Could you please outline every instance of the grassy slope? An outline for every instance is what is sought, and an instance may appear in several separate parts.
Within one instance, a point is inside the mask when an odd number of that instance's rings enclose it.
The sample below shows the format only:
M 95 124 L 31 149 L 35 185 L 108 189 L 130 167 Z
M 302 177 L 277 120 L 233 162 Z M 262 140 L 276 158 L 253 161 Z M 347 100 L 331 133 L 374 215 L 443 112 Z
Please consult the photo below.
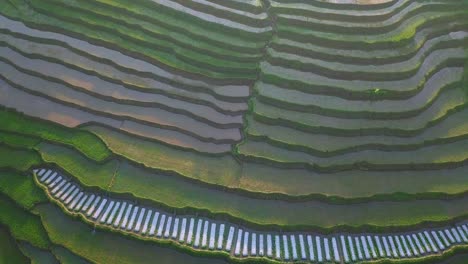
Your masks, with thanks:
M 48 201 L 45 195 L 35 184 L 31 176 L 21 175 L 20 171 L 26 171 L 33 165 L 38 165 L 41 161 L 39 156 L 35 151 L 24 149 L 13 149 L 0 144 L 0 168 L 4 168 L 0 173 L 0 213 L 0 223 L 8 228 L 13 236 L 17 239 L 27 241 L 33 245 L 40 248 L 45 249 L 49 247 L 50 243 L 47 235 L 37 216 L 30 213 L 26 208 L 32 208 L 36 203 Z
M 113 152 L 151 168 L 155 168 L 164 171 L 172 171 L 184 176 L 205 182 L 223 185 L 232 188 L 239 188 L 253 192 L 268 193 L 282 193 L 290 195 L 306 195 L 312 193 L 350 198 L 365 197 L 381 194 L 390 194 L 396 192 L 401 192 L 413 194 L 438 192 L 452 194 L 463 193 L 466 189 L 466 179 L 459 175 L 465 175 L 463 169 L 445 171 L 447 175 L 444 179 L 435 172 L 417 172 L 413 178 L 409 176 L 411 171 L 382 173 L 376 172 L 348 171 L 344 173 L 330 174 L 321 174 L 313 173 L 303 170 L 287 170 L 268 167 L 263 165 L 245 162 L 242 167 L 230 157 L 205 157 L 191 153 L 172 149 L 163 145 L 136 139 L 102 127 L 93 126 L 87 128 L 102 138 Z M 369 184 L 369 188 L 360 184 L 358 184 L 364 180 Z M 404 187 L 399 187 L 399 182 L 405 182 Z M 424 180 L 424 184 L 414 184 Z
M 20 133 L 32 137 L 37 137 L 47 141 L 51 141 L 67 145 L 76 148 L 87 156 L 98 161 L 101 161 L 109 157 L 111 153 L 102 142 L 95 136 L 90 133 L 83 131 L 69 128 L 48 122 L 42 122 L 37 119 L 25 116 L 17 112 L 10 110 L 0 110 L 0 120 L 2 120 L 2 130 L 16 133 Z M 0 135 L 0 141 L 2 138 L 0 133 Z
M 30 263 L 29 259 L 22 253 L 17 244 L 14 238 L 11 236 L 6 228 L 0 227 L 0 263 L 6 263 L 25 264 Z
M 281 201 L 250 198 L 233 193 L 219 190 L 185 181 L 172 176 L 152 173 L 123 162 L 120 166 L 112 186 L 111 191 L 115 193 L 132 194 L 137 197 L 154 201 L 170 207 L 182 209 L 187 207 L 206 210 L 220 214 L 228 214 L 257 224 L 302 225 L 315 226 L 325 228 L 330 228 L 336 225 L 360 226 L 366 224 L 371 224 L 380 226 L 393 225 L 407 225 L 416 224 L 425 220 L 442 221 L 468 213 L 468 207 L 465 203 L 466 198 L 449 201 L 428 200 L 405 202 L 381 202 L 347 205 L 336 205 L 315 201 L 289 203 Z M 47 144 L 42 144 L 41 151 L 46 160 L 55 163 L 66 171 L 76 171 L 73 175 L 90 186 L 95 186 L 104 190 L 108 189 L 109 180 L 114 172 L 114 168 L 108 165 L 101 166 L 98 174 L 86 170 L 97 165 L 64 148 Z M 60 162 L 65 157 L 67 162 Z M 320 216 L 315 213 L 321 211 Z M 79 168 L 87 168 L 83 170 Z
M 226 263 L 219 260 L 193 257 L 178 252 L 172 249 L 160 247 L 154 244 L 146 243 L 123 237 L 119 235 L 101 231 L 93 232 L 91 228 L 85 224 L 79 221 L 73 220 L 62 213 L 59 208 L 51 205 L 41 205 L 36 208 L 37 213 L 41 216 L 42 221 L 53 242 L 64 245 L 74 253 L 98 263 L 152 263 L 156 260 L 160 263 L 185 263 L 189 264 L 202 263 Z
M 0 210 L 3 214 L 0 214 L 0 223 L 8 227 L 13 236 L 17 239 L 27 241 L 33 245 L 40 248 L 45 249 L 49 248 L 50 244 L 47 234 L 42 225 L 38 217 L 25 210 L 21 208 L 13 201 L 3 195 L 0 195 Z
M 91 126 L 86 128 L 94 133 L 104 141 L 111 151 L 126 158 L 142 164 L 147 167 L 159 169 L 163 171 L 172 171 L 184 176 L 200 180 L 205 182 L 232 187 L 236 187 L 241 167 L 231 156 L 206 156 L 191 152 L 179 150 L 154 142 L 150 142 L 128 136 L 113 130 L 97 126 Z
M 41 143 L 38 148 L 44 161 L 47 162 L 56 164 L 65 169 L 69 173 L 79 179 L 81 183 L 87 186 L 99 186 L 105 190 L 109 184 L 118 165 L 118 161 L 114 160 L 109 161 L 102 164 L 95 163 L 74 151 L 68 148 L 48 143 Z
M 59 262 L 58 261 L 50 251 L 41 249 L 34 246 L 26 242 L 19 242 L 20 247 L 23 253 L 28 256 L 31 260 L 31 264 L 59 264 Z
M 441 264 L 464 264 L 468 263 L 468 254 L 466 253 L 464 254 L 460 254 L 449 258 L 442 262 L 439 263 Z
M 13 148 L 2 144 L 0 144 L 0 168 L 9 167 L 7 168 L 15 169 L 19 171 L 25 171 L 32 167 L 41 163 L 40 155 L 39 157 L 38 153 L 30 150 Z
M 310 172 L 304 169 L 282 169 L 260 164 L 249 163 L 244 165 L 243 176 L 240 182 L 241 189 L 257 192 L 261 192 L 259 191 L 297 195 L 320 194 L 330 197 L 355 198 L 369 197 L 384 194 L 392 196 L 397 192 L 409 194 L 427 194 L 431 193 L 460 194 L 467 191 L 466 167 L 448 170 L 427 171 L 413 171 L 409 170 L 401 171 L 387 171 L 389 172 L 376 171 L 354 170 L 328 174 Z M 439 177 L 442 173 L 445 177 Z
M 42 202 L 46 202 L 47 198 L 42 190 L 37 187 L 33 180 L 31 175 L 23 175 L 17 172 L 9 171 L 0 172 L 0 192 L 8 196 L 22 206 L 27 209 L 32 209 L 35 204 Z
M 41 140 L 17 134 L 12 134 L 14 133 L 8 132 L 0 131 L 0 142 L 2 142 L 6 144 L 14 147 L 25 148 L 32 148 L 38 144 L 39 144 Z
M 76 255 L 69 250 L 63 247 L 59 246 L 53 248 L 52 251 L 55 256 L 60 262 L 60 263 L 67 264 L 89 264 L 90 262 L 81 257 L 77 255 Z

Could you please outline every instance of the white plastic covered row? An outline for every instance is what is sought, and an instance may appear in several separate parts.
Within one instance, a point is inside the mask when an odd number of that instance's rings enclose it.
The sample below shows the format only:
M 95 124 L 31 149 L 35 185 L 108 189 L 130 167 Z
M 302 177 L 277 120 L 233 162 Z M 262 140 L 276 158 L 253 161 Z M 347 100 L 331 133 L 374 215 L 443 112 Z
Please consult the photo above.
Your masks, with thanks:
M 85 202 L 86 200 L 87 202 L 88 196 L 89 195 L 83 195 L 83 196 L 80 200 L 76 206 L 73 210 L 78 211 L 80 211 Z
M 154 236 L 155 234 L 156 229 L 158 220 L 159 220 L 160 213 L 159 212 L 155 212 L 155 214 L 153 218 L 153 220 L 151 224 L 149 232 L 149 236 Z
M 351 262 L 350 261 L 348 253 L 346 241 L 344 236 L 342 235 L 341 234 L 340 238 L 342 249 L 344 262 L 347 263 Z
M 275 255 L 276 259 L 281 259 L 281 255 L 280 242 L 280 237 L 279 235 L 275 235 Z
M 291 244 L 292 256 L 293 260 L 297 260 L 298 258 L 296 243 L 296 240 L 294 235 L 290 235 Z
M 309 256 L 311 261 L 315 261 L 314 246 L 312 236 L 308 235 L 307 236 L 307 242 L 309 250 Z
M 215 248 L 215 244 L 216 230 L 216 223 L 212 223 L 211 226 L 209 242 L 209 249 L 212 250 Z
M 147 215 L 145 219 L 145 221 L 143 225 L 142 232 L 140 233 L 145 234 L 146 234 L 148 230 L 149 225 L 153 211 L 152 213 L 152 210 L 148 210 Z
M 229 230 L 229 232 L 226 244 L 226 251 L 231 251 L 233 241 L 234 237 L 235 228 L 231 226 Z
M 131 214 L 131 217 L 129 218 L 128 225 L 127 224 L 126 230 L 128 231 L 132 230 L 133 226 L 139 210 L 139 207 L 138 206 L 134 206 L 133 210 Z
M 267 236 L 267 255 L 268 257 L 272 257 L 273 255 L 272 251 L 273 253 L 272 237 L 269 233 Z
M 187 244 L 191 244 L 193 239 L 193 232 L 195 223 L 195 219 L 193 218 L 191 218 L 189 223 L 189 227 L 187 235 Z
M 186 229 L 187 219 L 185 218 L 182 219 L 180 234 L 179 237 L 179 242 L 181 242 L 181 243 L 185 242 L 185 237 Z
M 208 235 L 209 223 L 208 221 L 204 221 L 202 237 L 202 240 L 201 247 L 203 247 L 203 248 L 207 246 Z
M 352 237 L 350 236 L 348 236 L 348 239 L 349 247 L 351 255 L 351 259 L 352 261 L 356 261 L 357 259 L 355 251 L 354 242 Z
M 143 223 L 143 218 L 145 214 L 146 210 L 146 208 L 142 208 L 140 211 L 139 216 L 138 216 L 136 224 L 134 228 L 134 231 L 138 233 L 139 232 L 140 232 L 142 221 Z
M 70 195 L 65 199 L 64 203 L 65 205 L 69 205 L 70 203 L 76 196 L 80 191 L 80 190 L 77 186 Z
M 218 235 L 217 247 L 219 251 L 220 250 L 223 248 L 224 232 L 225 226 L 224 224 L 220 224 Z
M 265 255 L 264 248 L 264 236 L 265 235 L 261 234 L 259 236 L 259 248 L 258 252 L 259 256 L 263 256 Z
M 381 241 L 379 236 L 374 236 L 374 239 L 376 242 L 379 253 L 379 255 L 381 258 L 385 257 L 385 253 L 382 247 Z
M 341 260 L 340 256 L 337 242 L 335 237 L 333 237 L 332 240 L 332 244 L 334 259 L 335 262 L 340 262 Z
M 160 218 L 160 222 L 159 222 L 157 231 L 156 236 L 158 237 L 162 237 L 163 233 L 163 230 L 165 225 L 166 215 L 164 214 L 162 214 Z
M 243 230 L 241 229 L 239 229 L 237 235 L 236 245 L 235 248 L 234 253 L 237 257 L 238 256 L 240 255 L 241 245 L 243 234 Z
M 285 260 L 289 260 L 290 258 L 289 248 L 288 244 L 288 240 L 286 235 L 284 235 L 282 236 L 283 242 L 283 246 L 284 258 Z
M 249 232 L 247 231 L 245 231 L 244 234 L 242 250 L 242 256 L 246 257 L 247 255 L 248 257 L 249 245 Z
M 251 252 L 250 252 L 252 256 L 256 256 L 257 254 L 257 235 L 256 233 L 252 233 L 251 238 Z
M 171 216 L 170 215 L 167 219 L 166 225 L 164 229 L 164 238 L 169 238 L 170 234 L 170 233 L 172 226 L 173 217 Z
M 180 219 L 177 216 L 174 220 L 174 222 L 171 238 L 173 239 L 177 239 L 178 234 L 179 224 Z

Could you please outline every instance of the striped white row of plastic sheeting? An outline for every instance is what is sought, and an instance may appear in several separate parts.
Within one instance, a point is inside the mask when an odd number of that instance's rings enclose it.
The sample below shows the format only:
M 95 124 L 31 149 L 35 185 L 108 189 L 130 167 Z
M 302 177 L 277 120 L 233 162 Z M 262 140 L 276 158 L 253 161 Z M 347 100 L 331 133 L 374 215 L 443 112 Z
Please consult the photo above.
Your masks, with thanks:
M 169 214 L 155 208 L 139 206 L 130 202 L 114 199 L 83 191 L 78 185 L 59 173 L 48 169 L 35 169 L 34 171 L 40 184 L 46 186 L 50 194 L 57 202 L 62 204 L 71 212 L 80 213 L 89 220 L 98 224 L 148 237 L 154 237 L 160 239 L 169 239 L 199 249 L 223 251 L 228 252 L 236 257 L 262 257 L 286 261 L 296 261 L 350 263 L 384 259 L 406 259 L 441 253 L 455 245 L 468 243 L 468 225 L 460 224 L 451 227 L 398 234 L 364 234 L 325 236 L 306 234 L 269 232 L 259 232 L 248 230 L 226 222 L 214 221 L 202 218 Z

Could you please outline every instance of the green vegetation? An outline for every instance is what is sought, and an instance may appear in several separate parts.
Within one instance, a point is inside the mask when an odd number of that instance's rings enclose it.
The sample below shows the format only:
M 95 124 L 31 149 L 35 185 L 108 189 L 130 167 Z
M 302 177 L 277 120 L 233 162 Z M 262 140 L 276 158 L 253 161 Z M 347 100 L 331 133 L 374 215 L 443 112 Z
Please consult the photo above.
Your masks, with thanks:
M 118 167 L 118 160 L 111 160 L 101 164 L 93 162 L 85 157 L 68 148 L 48 143 L 41 143 L 38 148 L 44 161 L 50 163 L 56 164 L 61 168 L 78 179 L 84 186 L 98 186 L 103 189 L 107 189 L 115 172 Z
M 48 201 L 44 193 L 35 183 L 31 175 L 23 175 L 17 172 L 9 171 L 2 171 L 0 174 L 0 192 L 6 195 L 25 208 L 31 210 L 37 203 L 46 202 Z
M 305 227 L 327 229 L 342 225 L 356 227 L 368 224 L 383 227 L 397 225 L 415 225 L 425 220 L 434 221 L 446 221 L 452 218 L 468 213 L 468 207 L 464 209 L 465 198 L 448 201 L 428 200 L 401 202 L 376 202 L 347 205 L 336 205 L 315 201 L 297 202 L 291 203 L 275 200 L 267 200 L 244 197 L 233 193 L 201 187 L 188 182 L 180 181 L 167 176 L 151 174 L 128 165 L 122 164 L 112 189 L 113 193 L 132 194 L 136 197 L 156 202 L 169 209 L 178 208 L 181 213 L 187 211 L 201 212 L 205 211 L 209 214 L 228 215 L 236 221 L 245 221 L 259 225 L 278 225 L 283 228 L 294 227 L 298 228 Z M 452 208 L 450 216 L 446 210 L 441 211 L 441 208 Z M 151 186 L 160 186 L 155 189 Z M 321 214 L 317 215 L 318 210 Z
M 0 263 L 6 263 L 25 264 L 29 263 L 29 259 L 23 254 L 19 248 L 15 239 L 11 236 L 6 228 L 0 226 Z
M 61 246 L 57 246 L 52 249 L 52 251 L 55 256 L 60 263 L 69 264 L 89 264 L 90 262 L 81 257 L 77 255 L 76 255 L 69 250 Z
M 24 254 L 28 256 L 31 260 L 31 264 L 59 264 L 59 262 L 58 261 L 50 251 L 41 249 L 34 246 L 26 242 L 20 242 L 20 247 Z
M 197 264 L 226 263 L 220 260 L 188 256 L 173 249 L 158 246 L 153 243 L 146 243 L 123 237 L 121 235 L 103 231 L 93 231 L 89 226 L 77 220 L 73 220 L 65 215 L 59 208 L 51 205 L 40 205 L 36 209 L 51 239 L 54 243 L 63 245 L 74 253 L 86 258 L 93 262 L 100 263 L 130 264 L 131 263 L 154 263 L 155 259 L 160 263 L 178 263 Z
M 8 146 L 0 144 L 0 168 L 7 168 L 14 169 L 20 171 L 26 171 L 32 167 L 41 164 L 41 160 L 39 154 L 32 150 L 20 149 L 12 148 Z
M 377 99 L 381 98 L 385 98 L 386 94 L 387 96 L 389 92 L 389 90 L 385 89 L 375 88 L 369 91 L 370 98 Z
M 236 187 L 238 183 L 238 179 L 241 169 L 238 163 L 230 156 L 206 156 L 191 152 L 176 149 L 154 142 L 150 142 L 123 134 L 103 127 L 95 126 L 85 127 L 100 137 L 106 143 L 110 150 L 119 155 L 150 168 L 154 168 L 164 172 L 173 172 L 186 177 L 196 179 L 205 182 L 230 187 Z
M 27 148 L 31 149 L 35 147 L 36 145 L 40 143 L 40 139 L 38 139 L 18 134 L 0 131 L 0 142 L 14 147 L 23 148 Z
M 37 247 L 42 249 L 46 249 L 50 247 L 50 242 L 48 238 L 47 234 L 38 217 L 23 209 L 16 204 L 11 200 L 3 195 L 0 195 L 0 211 L 2 212 L 0 215 L 0 223 L 5 226 L 9 229 L 11 233 L 16 239 L 26 241 Z
M 95 136 L 88 132 L 75 129 L 68 128 L 49 122 L 40 121 L 37 119 L 29 117 L 8 109 L 0 110 L 0 120 L 2 120 L 2 130 L 20 134 L 17 136 L 25 135 L 63 144 L 74 147 L 80 151 L 85 155 L 95 160 L 100 161 L 104 160 L 109 157 L 110 152 L 102 142 Z M 29 147 L 38 143 L 31 139 L 27 140 L 29 141 L 24 141 L 23 144 L 29 143 Z M 4 137 L 0 133 L 0 140 Z

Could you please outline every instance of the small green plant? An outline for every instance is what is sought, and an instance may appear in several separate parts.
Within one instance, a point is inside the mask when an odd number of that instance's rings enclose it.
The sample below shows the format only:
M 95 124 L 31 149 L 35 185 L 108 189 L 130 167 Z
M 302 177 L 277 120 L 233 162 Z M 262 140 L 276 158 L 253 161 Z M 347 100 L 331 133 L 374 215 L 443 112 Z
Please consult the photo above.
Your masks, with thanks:
M 387 94 L 387 91 L 385 90 L 383 90 L 379 88 L 375 88 L 368 90 L 369 96 L 372 98 L 377 98 L 381 97 L 386 94 Z

